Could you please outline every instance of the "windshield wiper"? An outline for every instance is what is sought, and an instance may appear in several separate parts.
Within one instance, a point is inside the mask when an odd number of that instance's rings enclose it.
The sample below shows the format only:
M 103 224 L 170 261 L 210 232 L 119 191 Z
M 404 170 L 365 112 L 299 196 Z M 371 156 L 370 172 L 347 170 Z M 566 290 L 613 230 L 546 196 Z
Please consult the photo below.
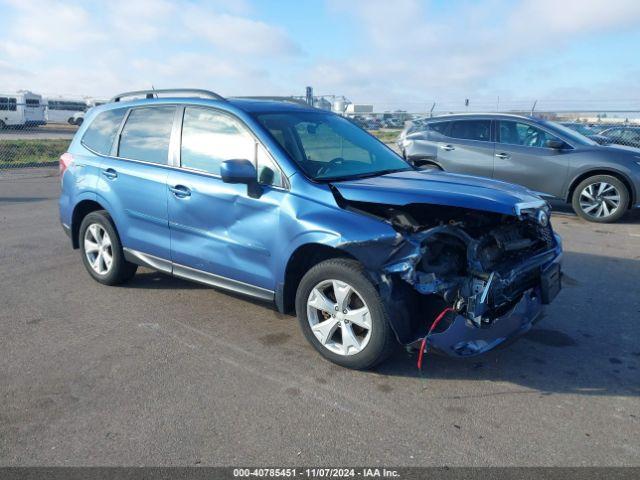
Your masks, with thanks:
M 325 182 L 342 181 L 354 180 L 366 178 L 370 178 L 392 173 L 407 171 L 411 170 L 411 168 L 401 168 L 397 169 L 389 169 L 372 172 L 368 172 L 364 173 L 345 176 L 335 177 L 318 178 L 317 180 Z

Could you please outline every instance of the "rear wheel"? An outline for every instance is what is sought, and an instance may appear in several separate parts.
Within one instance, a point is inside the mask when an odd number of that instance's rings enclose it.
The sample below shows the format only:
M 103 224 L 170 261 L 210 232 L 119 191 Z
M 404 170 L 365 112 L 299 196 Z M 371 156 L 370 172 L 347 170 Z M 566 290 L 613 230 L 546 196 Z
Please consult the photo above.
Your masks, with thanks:
M 306 338 L 322 356 L 341 366 L 357 369 L 368 369 L 383 361 L 392 351 L 395 344 L 394 336 L 389 324 L 388 314 L 376 288 L 366 276 L 362 267 L 357 261 L 348 259 L 332 259 L 320 263 L 307 272 L 301 281 L 296 294 L 296 310 L 299 323 Z
M 609 175 L 596 175 L 583 181 L 575 188 L 572 199 L 572 206 L 575 212 L 581 217 L 591 222 L 604 223 L 610 223 L 619 220 L 624 214 L 629 203 L 629 193 L 624 183 L 617 178 Z
M 89 213 L 83 220 L 80 227 L 79 240 L 83 263 L 91 276 L 100 283 L 108 285 L 115 285 L 123 283 L 132 278 L 137 269 L 137 265 L 126 261 L 118 235 L 111 218 L 107 212 L 102 210 Z
M 0 130 L 5 128 L 6 126 L 5 122 L 1 120 L 0 121 Z

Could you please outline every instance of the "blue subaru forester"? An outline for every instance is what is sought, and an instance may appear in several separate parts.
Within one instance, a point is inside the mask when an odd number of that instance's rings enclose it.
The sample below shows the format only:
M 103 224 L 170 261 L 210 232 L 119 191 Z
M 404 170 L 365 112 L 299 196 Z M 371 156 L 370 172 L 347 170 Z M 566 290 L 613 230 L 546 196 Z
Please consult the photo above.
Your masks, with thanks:
M 369 368 L 383 360 L 397 343 L 425 347 L 456 357 L 479 355 L 527 331 L 561 288 L 561 242 L 550 226 L 548 204 L 523 187 L 487 179 L 417 169 L 372 136 L 343 117 L 291 101 L 223 97 L 203 90 L 161 90 L 125 93 L 90 111 L 60 163 L 62 182 L 60 213 L 62 224 L 92 278 L 111 286 L 131 279 L 139 265 L 184 278 L 274 302 L 280 312 L 295 312 L 307 340 L 327 359 L 350 368 Z

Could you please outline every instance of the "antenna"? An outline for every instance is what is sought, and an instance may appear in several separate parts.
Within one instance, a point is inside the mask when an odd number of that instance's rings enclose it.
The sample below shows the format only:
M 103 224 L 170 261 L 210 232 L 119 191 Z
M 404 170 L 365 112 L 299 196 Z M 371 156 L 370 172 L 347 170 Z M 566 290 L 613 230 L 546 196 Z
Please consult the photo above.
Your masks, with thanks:
M 537 100 L 535 100 L 531 109 L 530 115 L 532 116 L 534 115 L 534 111 L 537 104 Z
M 436 104 L 436 102 L 433 102 L 433 103 L 430 110 L 430 117 L 433 117 L 433 112 L 435 108 Z

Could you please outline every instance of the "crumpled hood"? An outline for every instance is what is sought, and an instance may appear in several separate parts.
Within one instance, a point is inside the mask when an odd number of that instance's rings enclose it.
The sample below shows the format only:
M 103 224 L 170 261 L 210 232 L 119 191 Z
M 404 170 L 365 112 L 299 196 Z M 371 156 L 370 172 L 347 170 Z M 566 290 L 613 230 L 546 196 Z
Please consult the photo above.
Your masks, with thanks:
M 441 172 L 423 171 L 405 171 L 369 178 L 331 182 L 346 200 L 363 202 L 382 203 L 392 205 L 402 205 L 422 203 L 460 207 L 511 215 L 516 215 L 515 204 L 540 201 L 541 198 L 522 186 L 485 178 Z

